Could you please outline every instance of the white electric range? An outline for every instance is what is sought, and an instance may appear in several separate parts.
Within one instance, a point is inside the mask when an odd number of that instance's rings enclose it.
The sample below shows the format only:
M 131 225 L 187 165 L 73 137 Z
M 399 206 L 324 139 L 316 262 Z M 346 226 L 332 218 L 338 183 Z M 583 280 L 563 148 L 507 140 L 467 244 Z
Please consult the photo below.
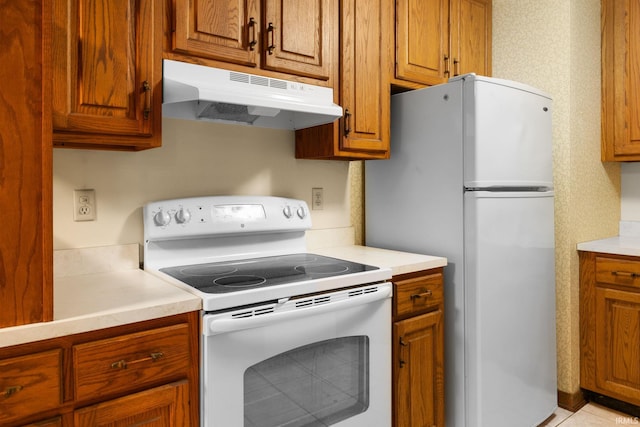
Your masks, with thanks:
M 207 427 L 250 426 L 273 427 L 286 425 L 335 426 L 342 427 L 372 425 L 391 419 L 391 297 L 390 270 L 306 252 L 305 231 L 311 227 L 310 213 L 304 201 L 279 197 L 237 196 L 209 196 L 151 202 L 144 207 L 144 269 L 202 298 L 201 411 L 202 425 Z

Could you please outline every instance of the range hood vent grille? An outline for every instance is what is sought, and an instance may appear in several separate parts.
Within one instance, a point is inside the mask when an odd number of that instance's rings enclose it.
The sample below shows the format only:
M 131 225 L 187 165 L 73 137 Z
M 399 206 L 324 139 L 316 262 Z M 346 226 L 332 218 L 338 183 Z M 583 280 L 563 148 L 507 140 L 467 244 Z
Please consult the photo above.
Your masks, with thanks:
M 170 60 L 164 60 L 163 87 L 164 91 L 163 116 L 197 120 L 206 120 L 263 127 L 291 129 L 300 129 L 330 123 L 342 116 L 342 108 L 333 103 L 333 90 L 330 88 L 282 80 Z

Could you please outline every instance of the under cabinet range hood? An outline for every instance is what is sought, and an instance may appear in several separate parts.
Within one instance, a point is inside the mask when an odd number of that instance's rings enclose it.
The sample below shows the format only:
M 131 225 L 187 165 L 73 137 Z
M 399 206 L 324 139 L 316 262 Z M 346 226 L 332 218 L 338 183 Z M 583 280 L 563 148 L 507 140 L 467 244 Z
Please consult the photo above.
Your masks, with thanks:
M 324 87 L 277 79 L 171 60 L 163 60 L 163 116 L 195 120 L 205 120 L 270 128 L 293 129 L 301 129 L 333 122 L 342 116 L 342 108 L 333 103 L 333 89 Z

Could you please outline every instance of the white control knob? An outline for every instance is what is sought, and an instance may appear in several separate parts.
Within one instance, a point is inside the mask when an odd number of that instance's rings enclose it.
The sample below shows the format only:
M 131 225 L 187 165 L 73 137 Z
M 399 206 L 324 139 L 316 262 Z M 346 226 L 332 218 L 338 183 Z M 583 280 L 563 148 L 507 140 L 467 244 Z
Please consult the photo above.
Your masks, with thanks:
M 297 209 L 297 214 L 300 219 L 304 219 L 306 217 L 306 213 L 305 209 L 302 206 Z
M 191 218 L 191 214 L 190 211 L 184 208 L 180 208 L 176 213 L 175 216 L 176 222 L 180 224 L 184 224 L 189 222 Z
M 169 213 L 162 210 L 159 210 L 154 216 L 154 221 L 157 226 L 165 226 L 169 224 L 171 220 L 171 217 Z
M 283 212 L 284 216 L 287 218 L 291 218 L 293 214 L 290 205 L 289 207 L 288 205 L 284 207 Z

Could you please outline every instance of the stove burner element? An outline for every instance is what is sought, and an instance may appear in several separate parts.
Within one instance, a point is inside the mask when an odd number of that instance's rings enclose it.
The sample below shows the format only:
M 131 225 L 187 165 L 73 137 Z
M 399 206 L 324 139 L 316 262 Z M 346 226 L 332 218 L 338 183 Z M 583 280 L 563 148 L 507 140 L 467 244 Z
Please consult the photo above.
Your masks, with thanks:
M 238 269 L 232 266 L 227 266 L 213 267 L 207 264 L 203 265 L 186 266 L 179 271 L 186 276 L 202 276 L 209 277 L 212 275 L 232 274 L 238 271 Z
M 266 282 L 266 278 L 258 276 L 250 275 L 236 275 L 234 276 L 226 276 L 215 279 L 213 283 L 217 285 L 235 288 L 241 288 L 245 287 L 258 286 Z
M 299 253 L 294 254 L 208 263 L 195 265 L 187 265 L 161 268 L 160 271 L 202 292 L 213 294 L 225 293 L 300 282 L 374 270 L 379 268 L 344 260 L 312 254 Z
M 349 268 L 348 266 L 340 264 L 311 264 L 307 265 L 300 265 L 295 267 L 296 270 L 307 274 L 327 275 L 331 275 L 342 274 L 348 272 Z

